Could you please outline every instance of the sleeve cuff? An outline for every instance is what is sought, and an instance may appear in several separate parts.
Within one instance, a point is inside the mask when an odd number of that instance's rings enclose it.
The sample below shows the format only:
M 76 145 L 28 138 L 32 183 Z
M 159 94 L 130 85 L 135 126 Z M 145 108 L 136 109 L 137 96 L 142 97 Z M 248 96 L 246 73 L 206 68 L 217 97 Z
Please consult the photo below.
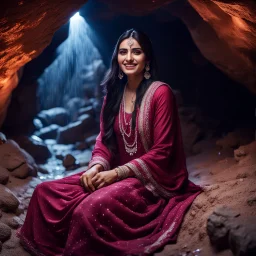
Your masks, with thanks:
M 97 164 L 101 164 L 103 167 L 104 171 L 110 170 L 110 165 L 108 161 L 102 157 L 98 156 L 95 156 L 89 163 L 88 168 L 90 168 L 94 165 Z

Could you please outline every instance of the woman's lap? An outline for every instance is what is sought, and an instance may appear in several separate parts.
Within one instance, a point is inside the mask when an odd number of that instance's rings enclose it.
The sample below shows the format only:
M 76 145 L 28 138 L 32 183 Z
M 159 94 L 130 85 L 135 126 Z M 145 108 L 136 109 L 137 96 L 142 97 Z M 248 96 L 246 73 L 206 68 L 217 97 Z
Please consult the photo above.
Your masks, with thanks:
M 48 255 L 58 255 L 65 248 L 66 242 L 72 243 L 79 238 L 82 243 L 84 243 L 81 238 L 91 233 L 95 233 L 94 239 L 102 238 L 109 242 L 113 242 L 121 239 L 133 239 L 144 235 L 152 231 L 152 227 L 149 226 L 148 230 L 141 228 L 159 215 L 163 209 L 165 204 L 165 200 L 157 198 L 141 184 L 141 182 L 135 178 L 128 178 L 97 190 L 92 193 L 87 193 L 80 184 L 79 178 L 83 172 L 57 180 L 44 182 L 37 186 L 32 197 L 25 222 L 20 232 L 20 237 L 24 236 L 28 240 Z M 48 252 L 53 245 L 57 248 L 52 254 Z

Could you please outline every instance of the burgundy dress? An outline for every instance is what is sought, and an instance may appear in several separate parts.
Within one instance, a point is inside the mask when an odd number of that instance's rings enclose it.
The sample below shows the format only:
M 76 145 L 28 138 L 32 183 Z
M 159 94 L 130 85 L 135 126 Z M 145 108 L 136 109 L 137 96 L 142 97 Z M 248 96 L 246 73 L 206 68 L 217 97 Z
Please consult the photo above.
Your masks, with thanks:
M 134 177 L 130 177 L 90 193 L 86 191 L 80 184 L 79 179 L 83 172 L 57 180 L 44 182 L 37 185 L 30 202 L 24 224 L 16 233 L 23 244 L 28 250 L 36 255 L 63 256 L 90 256 L 109 255 L 113 256 L 136 255 L 149 255 L 168 243 L 176 241 L 180 225 L 186 211 L 201 190 L 200 188 L 188 180 L 188 176 L 183 148 L 180 125 L 175 97 L 169 86 L 157 80 L 149 87 L 144 96 L 140 108 L 137 112 L 136 126 L 137 132 L 137 152 L 132 156 L 126 152 L 122 136 L 119 127 L 119 115 L 115 120 L 114 129 L 117 139 L 119 154 L 114 157 L 101 142 L 103 132 L 101 115 L 101 131 L 96 141 L 89 167 L 97 163 L 103 164 L 104 170 L 112 169 L 117 166 L 124 168 L 130 168 L 134 173 Z M 121 113 L 121 117 L 128 122 L 131 117 L 130 113 Z M 130 144 L 134 140 L 135 132 L 127 140 Z

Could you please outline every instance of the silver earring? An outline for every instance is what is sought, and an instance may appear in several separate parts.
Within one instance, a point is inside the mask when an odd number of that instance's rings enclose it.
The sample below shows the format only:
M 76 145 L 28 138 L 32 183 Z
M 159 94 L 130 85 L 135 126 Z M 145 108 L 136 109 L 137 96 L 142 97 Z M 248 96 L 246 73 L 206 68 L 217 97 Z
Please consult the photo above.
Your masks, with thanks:
M 120 80 L 122 79 L 124 75 L 122 71 L 120 69 L 119 72 L 118 76 Z
M 145 68 L 146 72 L 144 74 L 145 79 L 149 79 L 151 76 L 150 72 L 149 74 L 150 67 L 148 63 L 147 63 Z

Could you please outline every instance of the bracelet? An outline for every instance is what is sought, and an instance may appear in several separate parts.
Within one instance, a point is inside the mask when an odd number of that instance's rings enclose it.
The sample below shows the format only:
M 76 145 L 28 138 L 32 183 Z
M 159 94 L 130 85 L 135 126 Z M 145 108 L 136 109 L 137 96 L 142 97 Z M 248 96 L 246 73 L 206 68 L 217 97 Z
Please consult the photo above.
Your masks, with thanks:
M 124 179 L 128 177 L 130 172 L 129 168 L 125 166 L 119 166 L 115 168 L 116 174 L 117 172 L 117 177 L 116 181 L 118 181 Z
M 118 168 L 116 168 L 114 169 L 117 175 L 116 181 L 119 181 L 119 175 Z

